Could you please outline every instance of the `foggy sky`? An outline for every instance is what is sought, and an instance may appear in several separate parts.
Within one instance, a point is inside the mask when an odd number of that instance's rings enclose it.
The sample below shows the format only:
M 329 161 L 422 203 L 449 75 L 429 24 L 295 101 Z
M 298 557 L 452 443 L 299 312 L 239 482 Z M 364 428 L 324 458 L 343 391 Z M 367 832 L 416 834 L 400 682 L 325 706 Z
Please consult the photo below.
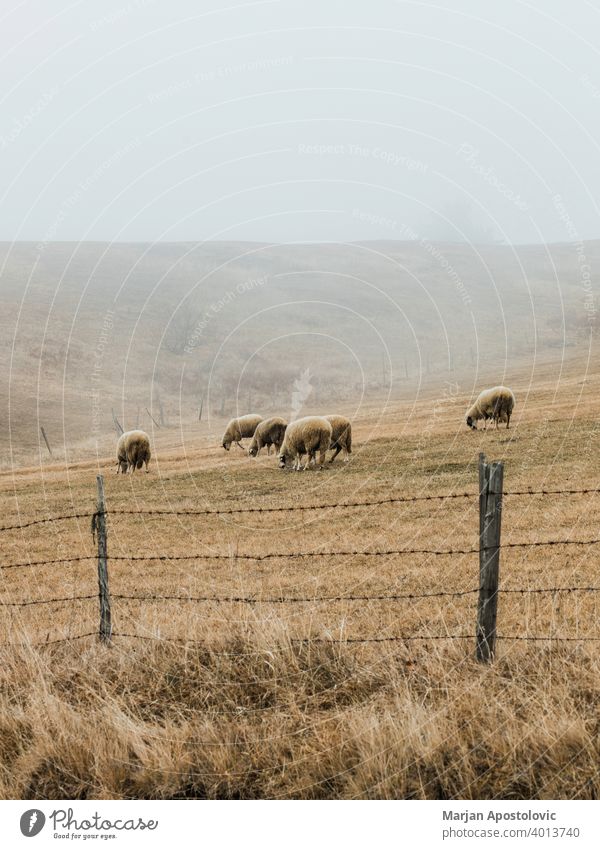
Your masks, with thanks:
M 118 0 L 4 2 L 0 14 L 0 240 L 84 240 L 133 241 L 226 239 L 289 242 L 419 238 L 508 242 L 573 241 L 600 237 L 600 10 L 587 0 L 484 3 L 479 0 L 416 2 L 297 0 L 277 2 Z

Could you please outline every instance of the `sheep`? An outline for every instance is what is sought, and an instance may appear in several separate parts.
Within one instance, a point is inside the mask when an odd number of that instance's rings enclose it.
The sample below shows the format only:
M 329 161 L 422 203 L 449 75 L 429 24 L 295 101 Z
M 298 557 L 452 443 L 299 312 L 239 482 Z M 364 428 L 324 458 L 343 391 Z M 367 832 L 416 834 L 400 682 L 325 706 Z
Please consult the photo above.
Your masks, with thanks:
M 289 462 L 293 462 L 293 467 L 296 471 L 300 471 L 301 461 L 304 454 L 308 455 L 303 470 L 307 469 L 311 460 L 315 460 L 317 451 L 319 452 L 319 468 L 323 468 L 326 458 L 326 453 L 331 443 L 332 427 L 329 421 L 323 417 L 309 416 L 292 422 L 287 427 L 279 455 L 279 465 L 283 470 Z
M 253 436 L 257 426 L 262 420 L 261 416 L 254 414 L 248 414 L 231 420 L 228 425 L 222 439 L 222 447 L 229 452 L 232 443 L 236 443 L 239 447 L 243 449 L 240 443 L 243 438 L 249 438 Z
M 475 430 L 477 429 L 476 421 L 480 419 L 485 420 L 484 429 L 487 429 L 487 422 L 490 418 L 495 422 L 497 430 L 499 421 L 505 422 L 508 429 L 515 402 L 515 396 L 509 388 L 502 386 L 497 386 L 492 388 L 482 391 L 471 408 L 467 411 L 466 418 L 467 426 Z
M 256 428 L 248 453 L 252 457 L 258 456 L 262 447 L 267 446 L 267 452 L 270 456 L 271 446 L 275 446 L 275 452 L 278 453 L 284 440 L 287 423 L 281 417 L 274 417 L 261 421 Z
M 148 474 L 148 465 L 151 458 L 150 443 L 148 435 L 144 431 L 138 430 L 134 430 L 123 433 L 120 437 L 117 444 L 117 475 L 120 471 L 123 475 L 129 471 L 132 473 L 137 469 L 141 469 L 144 463 Z
M 344 449 L 344 462 L 348 462 L 351 453 L 352 433 L 351 423 L 346 417 L 338 415 L 329 415 L 324 417 L 332 426 L 332 437 L 330 449 L 336 449 L 329 462 L 332 463 L 340 452 Z

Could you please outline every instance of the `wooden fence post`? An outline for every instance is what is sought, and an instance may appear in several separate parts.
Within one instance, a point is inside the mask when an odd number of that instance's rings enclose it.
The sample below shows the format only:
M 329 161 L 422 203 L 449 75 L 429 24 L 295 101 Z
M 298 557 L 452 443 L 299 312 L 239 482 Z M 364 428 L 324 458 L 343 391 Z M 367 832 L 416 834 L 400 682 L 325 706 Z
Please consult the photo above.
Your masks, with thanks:
M 45 442 L 47 448 L 51 457 L 52 455 L 53 457 L 49 442 L 44 429 L 43 426 L 40 426 L 40 430 Z
M 123 434 L 124 433 L 124 429 L 118 420 L 115 414 L 114 409 L 112 409 L 112 413 L 113 423 L 118 436 Z
M 480 546 L 479 591 L 476 646 L 477 661 L 488 663 L 494 659 L 495 651 L 498 595 L 503 479 L 503 463 L 486 463 L 484 454 L 480 454 L 479 472 L 480 490 Z
M 102 475 L 97 475 L 98 492 L 97 509 L 94 526 L 97 537 L 98 547 L 98 577 L 100 612 L 99 637 L 102 642 L 109 643 L 111 639 L 112 629 L 111 611 L 109 587 L 108 568 L 106 513 L 106 505 L 104 491 L 104 481 Z
M 146 406 L 146 411 L 153 422 L 157 428 L 158 429 L 160 429 L 160 425 L 158 423 L 154 418 L 147 407 Z

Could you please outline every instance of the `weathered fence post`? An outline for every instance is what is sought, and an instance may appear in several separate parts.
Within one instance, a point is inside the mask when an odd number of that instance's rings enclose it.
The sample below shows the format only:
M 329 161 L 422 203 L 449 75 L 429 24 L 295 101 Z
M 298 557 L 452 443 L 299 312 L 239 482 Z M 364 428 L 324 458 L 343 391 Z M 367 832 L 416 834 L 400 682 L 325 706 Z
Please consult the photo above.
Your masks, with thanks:
M 503 463 L 486 463 L 484 454 L 480 454 L 479 471 L 480 493 L 480 544 L 479 593 L 476 642 L 477 661 L 489 663 L 494 659 L 495 651 L 498 595 L 503 477 Z
M 147 407 L 146 406 L 146 411 L 153 422 L 157 428 L 158 429 L 160 429 L 160 425 L 158 423 L 154 418 Z
M 111 410 L 112 414 L 113 422 L 116 432 L 118 436 L 123 434 L 124 433 L 124 429 L 118 420 L 115 414 L 114 409 Z
M 47 448 L 51 457 L 52 455 L 53 457 L 51 448 L 43 426 L 40 426 L 40 430 L 45 442 Z
M 101 641 L 107 643 L 111 641 L 112 627 L 108 574 L 107 533 L 106 522 L 106 505 L 104 491 L 104 482 L 102 474 L 97 476 L 98 498 L 94 526 L 98 544 L 98 577 L 100 612 L 99 637 Z

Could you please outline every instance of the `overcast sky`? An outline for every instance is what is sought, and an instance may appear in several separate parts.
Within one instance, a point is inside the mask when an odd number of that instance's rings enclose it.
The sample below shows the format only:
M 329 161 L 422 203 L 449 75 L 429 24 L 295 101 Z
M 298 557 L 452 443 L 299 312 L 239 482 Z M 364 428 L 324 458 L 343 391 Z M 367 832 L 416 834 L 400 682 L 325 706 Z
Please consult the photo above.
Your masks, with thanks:
M 533 0 L 526 2 L 347 0 L 209 0 L 50 0 L 4 0 L 0 13 L 0 183 L 2 240 L 103 240 L 132 241 L 229 239 L 287 242 L 417 238 L 512 242 L 569 241 L 600 236 L 600 11 L 592 0 Z

